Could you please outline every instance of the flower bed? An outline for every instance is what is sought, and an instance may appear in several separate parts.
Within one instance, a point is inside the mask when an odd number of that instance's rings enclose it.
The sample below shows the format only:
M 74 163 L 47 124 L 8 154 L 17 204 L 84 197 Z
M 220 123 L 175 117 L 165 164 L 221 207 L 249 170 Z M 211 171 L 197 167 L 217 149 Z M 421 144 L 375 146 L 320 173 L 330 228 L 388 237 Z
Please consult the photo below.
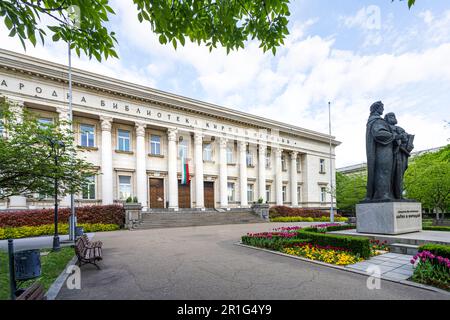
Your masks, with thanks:
M 270 218 L 271 223 L 272 222 L 327 222 L 331 220 L 328 216 L 314 217 L 293 216 L 289 216 L 287 217 L 280 217 Z M 342 217 L 335 217 L 335 221 L 340 222 L 344 222 L 348 221 L 348 218 Z
M 320 218 L 327 215 L 327 211 L 323 210 L 307 208 L 294 208 L 286 206 L 272 206 L 269 211 L 270 218 L 285 217 L 303 217 Z M 335 217 L 341 217 L 339 214 L 335 214 Z
M 282 251 L 287 254 L 304 257 L 311 260 L 316 260 L 331 264 L 342 265 L 354 264 L 355 263 L 363 260 L 359 255 L 355 255 L 350 251 L 346 249 L 329 246 L 324 246 L 314 245 L 310 243 L 306 243 L 304 244 L 296 245 L 292 247 L 283 248 Z
M 425 250 L 415 255 L 411 261 L 412 264 L 414 264 L 414 272 L 411 280 L 421 283 L 434 286 L 440 288 L 450 291 L 450 260 L 449 258 L 436 255 L 429 251 Z

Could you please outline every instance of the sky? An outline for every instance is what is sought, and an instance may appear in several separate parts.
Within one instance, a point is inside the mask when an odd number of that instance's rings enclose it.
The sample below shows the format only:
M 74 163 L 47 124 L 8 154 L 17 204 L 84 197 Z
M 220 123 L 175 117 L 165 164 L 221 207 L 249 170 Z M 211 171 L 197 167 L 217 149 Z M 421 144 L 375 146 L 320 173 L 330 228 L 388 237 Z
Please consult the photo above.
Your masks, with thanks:
M 415 151 L 442 146 L 450 142 L 450 130 L 445 121 L 450 121 L 450 6 L 447 0 L 418 0 L 412 9 L 408 10 L 407 1 L 375 0 L 370 1 L 360 0 L 293 0 L 290 5 L 291 15 L 289 25 L 290 34 L 275 56 L 258 48 L 259 44 L 251 41 L 246 44 L 246 48 L 227 54 L 223 47 L 209 52 L 208 48 L 187 42 L 176 50 L 170 45 L 161 45 L 147 23 L 138 23 L 136 11 L 131 1 L 109 0 L 117 15 L 111 17 L 109 27 L 116 32 L 118 41 L 117 49 L 120 59 L 109 59 L 100 63 L 82 56 L 73 58 L 73 66 L 139 84 L 261 116 L 328 134 L 328 100 L 331 104 L 332 134 L 342 143 L 336 150 L 336 167 L 340 167 L 365 162 L 365 127 L 371 103 L 380 100 L 385 104 L 385 112 L 395 112 L 400 126 L 415 136 Z M 0 24 L 0 47 L 63 64 L 67 64 L 67 46 L 63 43 L 53 43 L 49 38 L 44 45 L 30 46 L 24 51 L 18 39 L 10 38 L 2 20 Z

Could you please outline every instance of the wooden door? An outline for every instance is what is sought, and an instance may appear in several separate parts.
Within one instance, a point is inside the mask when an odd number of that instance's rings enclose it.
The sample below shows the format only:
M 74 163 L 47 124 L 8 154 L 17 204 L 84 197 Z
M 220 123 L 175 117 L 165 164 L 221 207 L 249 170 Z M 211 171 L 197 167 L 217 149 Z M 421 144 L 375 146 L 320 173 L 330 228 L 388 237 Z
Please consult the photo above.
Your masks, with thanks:
M 150 208 L 164 208 L 164 183 L 163 179 L 155 178 L 150 178 Z
M 214 192 L 214 182 L 206 181 L 204 183 L 204 202 L 205 208 L 213 208 L 215 207 Z
M 178 202 L 179 208 L 191 208 L 190 189 L 190 184 L 182 185 L 180 180 L 179 179 L 178 186 Z

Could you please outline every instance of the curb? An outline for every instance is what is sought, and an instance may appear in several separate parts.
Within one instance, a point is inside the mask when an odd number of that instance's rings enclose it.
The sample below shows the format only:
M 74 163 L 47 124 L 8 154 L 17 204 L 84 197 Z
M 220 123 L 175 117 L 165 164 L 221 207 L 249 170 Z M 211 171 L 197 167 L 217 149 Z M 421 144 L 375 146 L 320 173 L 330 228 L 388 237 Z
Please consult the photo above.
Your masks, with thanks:
M 352 269 L 341 266 L 329 264 L 321 261 L 312 260 L 297 256 L 295 256 L 276 251 L 269 250 L 267 249 L 246 245 L 240 242 L 235 243 L 235 245 L 256 250 L 278 255 L 307 262 L 332 268 L 352 273 L 356 273 L 368 277 L 367 273 L 362 271 Z M 380 279 L 386 281 L 402 284 L 407 286 L 414 287 L 443 294 L 450 296 L 450 292 L 441 289 L 407 280 L 397 280 L 381 276 Z
M 53 283 L 48 290 L 46 294 L 47 300 L 55 300 L 59 292 L 66 281 L 69 275 L 66 271 L 68 267 L 75 264 L 77 260 L 77 256 L 74 256 L 67 264 L 66 266 L 57 278 Z

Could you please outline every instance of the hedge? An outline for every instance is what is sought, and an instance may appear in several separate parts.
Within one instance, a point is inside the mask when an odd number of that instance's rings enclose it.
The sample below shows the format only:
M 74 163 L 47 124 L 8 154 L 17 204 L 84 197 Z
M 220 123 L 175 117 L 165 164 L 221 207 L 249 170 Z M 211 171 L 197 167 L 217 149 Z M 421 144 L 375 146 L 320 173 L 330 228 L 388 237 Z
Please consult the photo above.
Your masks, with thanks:
M 107 205 L 105 206 L 84 206 L 76 208 L 77 222 L 79 224 L 87 223 L 90 224 L 114 224 L 123 227 L 125 220 L 125 211 L 122 205 Z M 38 226 L 50 224 L 54 222 L 54 209 L 40 209 L 38 210 L 27 210 L 13 211 L 0 213 L 0 228 L 11 227 L 34 226 Z M 67 223 L 70 215 L 70 208 L 61 208 L 58 212 L 59 223 Z
M 265 238 L 261 238 L 249 236 L 241 236 L 242 243 L 247 245 L 279 251 L 283 248 L 295 245 L 309 242 L 309 239 L 284 238 L 280 237 Z
M 320 218 L 325 215 L 325 210 L 314 209 L 308 208 L 294 208 L 286 206 L 274 206 L 269 209 L 269 214 L 270 218 L 285 217 L 303 217 Z M 335 217 L 340 217 L 340 215 L 335 213 Z
M 437 256 L 441 256 L 445 258 L 449 258 L 450 260 L 450 245 L 432 244 L 424 244 L 419 247 L 419 252 L 425 251 L 429 251 L 433 254 Z
M 7 239 L 16 239 L 30 237 L 35 237 L 54 234 L 54 224 L 45 224 L 47 225 L 35 226 L 28 226 L 14 227 L 0 228 L 0 240 Z M 79 224 L 77 225 L 84 228 L 84 232 L 90 232 L 111 231 L 118 230 L 119 226 L 115 224 Z M 60 235 L 64 234 L 68 234 L 69 226 L 68 224 L 58 224 L 58 232 Z
M 308 217 L 294 216 L 291 216 L 287 217 L 281 217 L 271 218 L 270 221 L 273 222 L 329 222 L 330 218 L 326 216 L 323 216 L 319 218 Z M 335 217 L 335 221 L 338 222 L 344 222 L 348 221 L 348 218 L 342 217 Z
M 423 226 L 422 228 L 423 230 L 440 231 L 445 231 L 450 232 L 450 226 Z
M 320 228 L 322 230 L 324 230 L 324 232 L 338 231 L 342 230 L 355 229 L 356 227 L 356 225 L 352 224 L 342 224 L 344 225 L 333 226 L 329 226 L 325 228 Z M 321 225 L 316 225 L 318 226 L 312 226 L 300 229 L 303 231 L 310 232 L 319 232 L 319 226 Z
M 301 239 L 310 239 L 313 244 L 324 246 L 330 246 L 344 248 L 349 250 L 355 254 L 359 254 L 361 257 L 366 259 L 370 257 L 371 252 L 370 247 L 370 243 L 369 238 L 361 237 L 356 237 L 336 235 L 320 233 L 321 232 L 306 231 L 303 229 L 298 231 L 297 237 Z

